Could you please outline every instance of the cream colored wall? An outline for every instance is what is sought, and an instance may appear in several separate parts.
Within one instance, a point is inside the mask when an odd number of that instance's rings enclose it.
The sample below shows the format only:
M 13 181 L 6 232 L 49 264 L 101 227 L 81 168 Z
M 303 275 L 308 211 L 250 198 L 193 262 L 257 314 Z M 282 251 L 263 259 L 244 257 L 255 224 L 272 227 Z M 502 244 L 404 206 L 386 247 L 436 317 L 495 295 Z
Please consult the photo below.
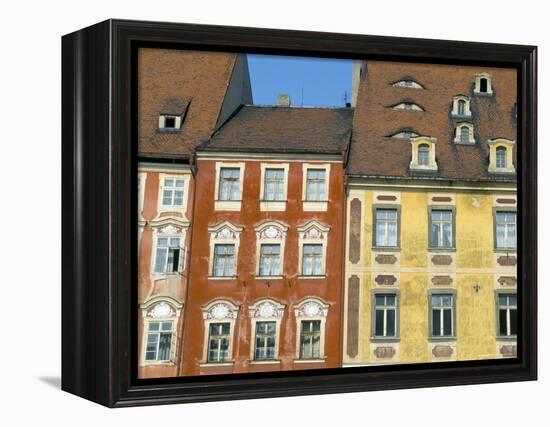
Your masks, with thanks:
M 445 360 L 436 358 L 431 351 L 437 343 L 429 342 L 429 289 L 440 289 L 456 291 L 455 320 L 456 340 L 444 341 L 453 348 L 453 355 L 446 360 L 460 360 L 494 358 L 499 357 L 496 337 L 495 286 L 497 275 L 493 237 L 493 213 L 495 192 L 483 190 L 453 192 L 445 189 L 446 194 L 450 195 L 455 209 L 455 239 L 456 251 L 448 251 L 454 261 L 447 267 L 436 266 L 430 260 L 434 252 L 428 252 L 428 217 L 430 197 L 434 195 L 434 189 L 410 189 L 398 191 L 401 211 L 400 228 L 400 250 L 394 253 L 398 259 L 397 265 L 384 267 L 376 264 L 375 257 L 378 252 L 389 253 L 372 249 L 373 217 L 373 201 L 380 190 L 376 188 L 363 189 L 355 187 L 348 193 L 348 216 L 347 221 L 349 234 L 349 202 L 356 197 L 362 202 L 361 229 L 361 254 L 359 262 L 354 264 L 349 261 L 349 235 L 346 241 L 346 262 L 345 289 L 352 274 L 360 277 L 359 355 L 351 359 L 346 353 L 346 333 L 344 333 L 343 365 L 382 363 L 407 363 Z M 398 290 L 399 297 L 400 339 L 397 344 L 371 341 L 371 303 L 373 287 L 381 287 L 374 282 L 375 274 L 383 272 L 386 267 L 388 273 L 398 277 L 397 284 L 385 288 Z M 373 347 L 393 345 L 398 350 L 393 357 L 381 361 L 373 355 Z M 430 280 L 435 275 L 449 275 L 454 280 L 450 286 L 435 286 Z M 515 197 L 514 189 L 506 190 L 506 197 Z M 347 313 L 344 309 L 344 331 L 347 326 Z

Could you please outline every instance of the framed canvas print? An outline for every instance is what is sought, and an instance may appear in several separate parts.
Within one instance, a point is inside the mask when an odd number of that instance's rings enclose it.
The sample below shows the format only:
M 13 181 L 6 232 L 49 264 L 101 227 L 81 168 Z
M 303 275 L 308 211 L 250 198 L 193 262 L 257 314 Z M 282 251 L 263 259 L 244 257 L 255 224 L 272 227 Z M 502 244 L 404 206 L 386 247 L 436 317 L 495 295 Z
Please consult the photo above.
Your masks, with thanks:
M 110 407 L 528 380 L 536 380 L 536 47 L 199 25 L 109 20 L 63 37 L 63 356 L 62 389 Z

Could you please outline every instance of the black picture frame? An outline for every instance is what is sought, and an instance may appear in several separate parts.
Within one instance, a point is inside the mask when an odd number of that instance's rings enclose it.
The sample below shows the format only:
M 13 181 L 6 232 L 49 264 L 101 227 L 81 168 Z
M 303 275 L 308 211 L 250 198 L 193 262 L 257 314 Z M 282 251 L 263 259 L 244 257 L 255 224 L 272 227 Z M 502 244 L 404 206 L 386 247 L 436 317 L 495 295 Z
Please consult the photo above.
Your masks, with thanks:
M 528 46 L 233 27 L 118 20 L 108 20 L 62 37 L 62 389 L 105 406 L 114 407 L 378 390 L 534 380 L 537 376 L 537 48 Z M 137 148 L 135 133 L 136 83 L 133 51 L 139 46 L 153 46 L 355 59 L 375 59 L 517 68 L 518 79 L 518 234 L 518 356 L 510 359 L 402 365 L 146 380 L 137 380 L 135 287 L 137 254 L 136 194 Z

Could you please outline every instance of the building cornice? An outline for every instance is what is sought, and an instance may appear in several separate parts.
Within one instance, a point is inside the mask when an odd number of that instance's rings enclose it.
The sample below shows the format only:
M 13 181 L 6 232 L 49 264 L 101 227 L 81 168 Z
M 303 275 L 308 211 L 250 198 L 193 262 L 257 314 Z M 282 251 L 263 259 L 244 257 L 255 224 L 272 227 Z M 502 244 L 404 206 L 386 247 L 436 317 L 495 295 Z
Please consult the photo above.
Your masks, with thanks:
M 432 190 L 441 191 L 445 190 L 454 191 L 458 190 L 465 191 L 490 191 L 517 192 L 517 182 L 513 181 L 477 181 L 453 180 L 438 178 L 434 179 L 418 178 L 377 177 L 368 177 L 348 176 L 347 189 L 373 188 L 383 188 Z
M 343 154 L 307 153 L 284 153 L 262 152 L 240 152 L 222 151 L 218 152 L 202 151 L 197 151 L 196 156 L 198 160 L 244 160 L 279 161 L 296 161 L 300 162 L 305 161 L 319 161 L 343 163 Z

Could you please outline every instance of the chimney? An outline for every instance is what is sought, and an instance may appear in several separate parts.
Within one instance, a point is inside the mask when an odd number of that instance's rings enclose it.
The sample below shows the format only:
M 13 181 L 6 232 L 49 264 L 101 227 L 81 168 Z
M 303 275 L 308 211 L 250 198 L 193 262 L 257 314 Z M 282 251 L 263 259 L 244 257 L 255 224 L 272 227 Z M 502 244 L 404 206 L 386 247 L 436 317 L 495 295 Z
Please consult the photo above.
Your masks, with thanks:
M 288 94 L 279 94 L 277 97 L 277 106 L 288 107 L 292 106 L 291 105 L 291 102 L 290 97 Z
M 356 107 L 356 104 L 359 87 L 361 72 L 362 61 L 358 60 L 354 60 L 352 63 L 352 92 L 351 107 Z

